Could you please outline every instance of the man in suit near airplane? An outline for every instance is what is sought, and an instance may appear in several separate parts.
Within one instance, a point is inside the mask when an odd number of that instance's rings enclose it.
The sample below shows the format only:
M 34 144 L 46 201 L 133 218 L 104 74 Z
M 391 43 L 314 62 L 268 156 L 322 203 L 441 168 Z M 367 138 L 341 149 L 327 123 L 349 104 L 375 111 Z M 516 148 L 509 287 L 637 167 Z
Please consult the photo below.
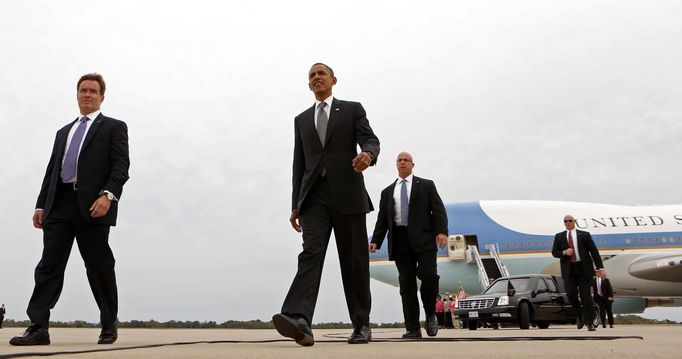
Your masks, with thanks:
M 0 329 L 4 328 L 3 327 L 4 317 L 6 313 L 5 304 L 2 304 L 0 307 Z
M 399 178 L 382 191 L 379 212 L 371 241 L 368 248 L 372 253 L 381 246 L 387 233 L 389 260 L 394 260 L 398 270 L 401 296 L 406 330 L 402 337 L 406 339 L 418 339 L 422 337 L 419 321 L 419 304 L 417 296 L 417 277 L 421 282 L 420 292 L 425 314 L 425 324 L 427 336 L 436 336 L 438 331 L 438 324 L 435 312 L 435 305 L 438 292 L 437 255 L 437 247 L 443 248 L 447 245 L 448 231 L 448 221 L 445 208 L 433 181 L 412 175 L 414 164 L 412 156 L 409 152 L 401 152 L 398 156 L 396 162 Z
M 603 263 L 598 250 L 589 232 L 575 229 L 575 218 L 571 215 L 567 215 L 563 218 L 566 230 L 555 235 L 552 251 L 553 256 L 560 259 L 561 275 L 564 282 L 567 295 L 577 315 L 577 328 L 581 330 L 585 322 L 589 331 L 595 331 L 594 322 L 595 315 L 594 310 L 594 304 L 590 290 L 592 278 L 595 274 L 595 264 L 597 275 L 604 275 Z M 580 295 L 580 301 L 578 297 L 578 291 Z
M 27 309 L 31 324 L 24 334 L 10 339 L 10 345 L 50 345 L 48 329 L 50 312 L 57 302 L 63 287 L 64 273 L 75 236 L 81 256 L 84 261 L 89 283 L 100 311 L 101 332 L 97 344 L 111 344 L 117 340 L 117 319 L 118 305 L 117 288 L 114 268 L 115 260 L 108 242 L 110 227 L 116 224 L 118 201 L 128 177 L 129 162 L 127 126 L 124 122 L 103 115 L 100 110 L 106 88 L 104 80 L 100 74 L 92 73 L 81 76 L 77 84 L 77 100 L 80 112 L 78 118 L 58 131 L 37 201 L 33 219 L 34 227 L 43 230 L 43 250 L 41 259 L 35 270 L 35 287 Z
M 594 299 L 599 307 L 599 312 L 601 321 L 603 328 L 606 328 L 606 318 L 608 315 L 608 323 L 611 329 L 613 326 L 614 321 L 613 317 L 612 306 L 614 299 L 613 290 L 609 280 L 605 274 L 602 276 L 596 275 L 592 281 Z
M 308 73 L 308 87 L 315 94 L 316 103 L 294 119 L 295 139 L 293 162 L 293 174 L 292 209 L 289 220 L 295 230 L 302 233 L 303 249 L 298 258 L 298 269 L 284 302 L 280 313 L 273 316 L 273 323 L 280 334 L 293 339 L 300 345 L 309 346 L 314 344 L 314 338 L 310 329 L 320 286 L 320 279 L 330 235 L 334 231 L 339 258 L 346 302 L 354 330 L 347 342 L 352 344 L 367 343 L 371 340 L 369 321 L 371 302 L 369 279 L 369 261 L 367 249 L 366 213 L 374 209 L 365 188 L 362 172 L 370 166 L 375 164 L 380 151 L 379 142 L 368 122 L 365 111 L 360 103 L 338 100 L 332 96 L 332 87 L 338 82 L 332 69 L 325 64 L 315 63 Z M 358 144 L 362 151 L 357 153 Z

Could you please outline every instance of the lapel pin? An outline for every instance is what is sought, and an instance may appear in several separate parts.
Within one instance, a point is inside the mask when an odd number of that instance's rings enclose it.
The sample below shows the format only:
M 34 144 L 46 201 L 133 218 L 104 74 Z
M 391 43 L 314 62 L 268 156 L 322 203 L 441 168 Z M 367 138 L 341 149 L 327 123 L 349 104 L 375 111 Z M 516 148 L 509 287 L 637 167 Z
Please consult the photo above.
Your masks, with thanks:
M 340 110 L 337 106 L 337 108 L 335 108 L 335 111 L 339 111 Z

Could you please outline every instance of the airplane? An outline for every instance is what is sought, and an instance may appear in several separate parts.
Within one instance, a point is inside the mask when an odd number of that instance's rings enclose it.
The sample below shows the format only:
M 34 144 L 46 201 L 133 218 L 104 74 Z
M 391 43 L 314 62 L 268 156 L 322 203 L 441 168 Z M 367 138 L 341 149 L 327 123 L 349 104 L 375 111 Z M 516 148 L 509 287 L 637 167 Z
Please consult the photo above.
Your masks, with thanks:
M 576 217 L 576 228 L 590 232 L 601 254 L 606 272 L 614 289 L 613 312 L 622 314 L 641 313 L 647 308 L 657 306 L 682 307 L 682 205 L 632 206 L 580 202 L 513 200 L 492 200 L 486 201 L 447 204 L 449 238 L 447 248 L 439 249 L 437 259 L 441 295 L 448 291 L 454 294 L 461 285 L 469 293 L 480 293 L 492 280 L 502 276 L 540 273 L 560 276 L 559 260 L 550 255 L 555 234 L 563 230 L 563 217 L 568 214 Z M 386 239 L 381 248 L 370 254 L 370 275 L 373 279 L 398 287 L 398 274 L 394 263 L 388 260 Z

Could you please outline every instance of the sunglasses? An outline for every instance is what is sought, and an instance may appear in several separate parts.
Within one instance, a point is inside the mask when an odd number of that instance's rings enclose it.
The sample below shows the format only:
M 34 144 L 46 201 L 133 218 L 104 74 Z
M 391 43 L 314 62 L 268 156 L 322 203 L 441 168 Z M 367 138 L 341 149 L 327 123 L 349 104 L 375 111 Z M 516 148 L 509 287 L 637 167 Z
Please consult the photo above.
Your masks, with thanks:
M 574 220 L 564 220 L 564 223 L 570 223 L 574 222 Z

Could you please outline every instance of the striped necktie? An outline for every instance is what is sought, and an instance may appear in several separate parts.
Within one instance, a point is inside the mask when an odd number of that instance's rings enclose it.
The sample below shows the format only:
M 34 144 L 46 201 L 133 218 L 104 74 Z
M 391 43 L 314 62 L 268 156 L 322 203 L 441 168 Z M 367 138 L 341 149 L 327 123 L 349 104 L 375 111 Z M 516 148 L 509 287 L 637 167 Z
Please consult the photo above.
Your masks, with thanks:
M 88 117 L 84 117 L 78 122 L 80 122 L 74 133 L 64 158 L 61 171 L 62 182 L 67 183 L 73 180 L 76 175 L 78 157 L 79 151 L 87 126 Z
M 407 194 L 407 186 L 406 184 L 407 180 L 403 179 L 401 184 L 400 201 L 401 221 L 403 226 L 408 226 L 408 220 L 409 202 Z

